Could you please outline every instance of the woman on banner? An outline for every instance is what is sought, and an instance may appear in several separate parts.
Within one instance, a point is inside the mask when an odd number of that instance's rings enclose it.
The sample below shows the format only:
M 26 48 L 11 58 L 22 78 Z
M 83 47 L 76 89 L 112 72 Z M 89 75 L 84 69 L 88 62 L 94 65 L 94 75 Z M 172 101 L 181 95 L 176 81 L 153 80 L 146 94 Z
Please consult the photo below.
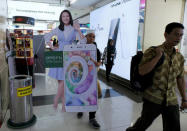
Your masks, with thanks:
M 77 39 L 79 39 L 80 43 L 86 43 L 86 40 L 84 36 L 81 32 L 79 23 L 78 22 L 74 22 L 73 24 L 73 21 L 71 13 L 67 10 L 63 10 L 60 15 L 59 19 L 60 25 L 56 28 L 51 31 L 51 32 L 46 34 L 44 38 L 45 38 L 46 43 L 49 45 L 52 50 L 57 51 L 62 51 L 64 45 L 72 44 Z M 62 111 L 65 111 L 65 107 L 64 90 L 64 86 L 63 67 L 61 68 L 51 68 L 48 75 L 53 78 L 57 80 L 58 80 L 58 90 L 54 100 L 54 108 L 57 109 L 59 99 L 61 98 L 62 102 Z M 58 39 L 58 46 L 54 48 L 50 42 L 51 38 L 55 35 L 56 35 Z

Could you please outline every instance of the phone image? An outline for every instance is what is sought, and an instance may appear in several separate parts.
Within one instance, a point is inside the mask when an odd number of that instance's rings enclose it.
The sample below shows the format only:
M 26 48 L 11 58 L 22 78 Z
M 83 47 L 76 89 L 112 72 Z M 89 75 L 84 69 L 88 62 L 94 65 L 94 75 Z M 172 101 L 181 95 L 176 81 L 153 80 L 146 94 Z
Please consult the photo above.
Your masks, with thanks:
M 82 44 L 78 45 L 65 45 L 63 49 L 63 62 L 64 70 L 63 77 L 64 75 L 65 103 L 65 107 L 67 112 L 85 112 L 96 111 L 98 107 L 97 106 L 98 101 L 97 86 L 97 69 L 94 63 L 91 59 L 96 60 L 96 46 L 92 44 Z
M 109 36 L 108 41 L 113 40 L 113 44 L 115 48 L 116 46 L 116 44 L 118 33 L 120 21 L 120 18 L 115 18 L 117 19 L 112 19 L 110 25 Z

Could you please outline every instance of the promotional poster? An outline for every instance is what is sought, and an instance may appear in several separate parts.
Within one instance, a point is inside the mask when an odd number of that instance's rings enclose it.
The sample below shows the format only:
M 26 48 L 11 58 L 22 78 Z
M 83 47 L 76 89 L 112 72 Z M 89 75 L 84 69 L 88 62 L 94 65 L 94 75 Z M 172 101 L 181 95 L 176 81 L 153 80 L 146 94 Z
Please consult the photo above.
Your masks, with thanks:
M 130 79 L 130 65 L 131 57 L 136 54 L 137 48 L 138 34 L 139 36 L 138 30 L 139 26 L 140 8 L 140 0 L 117 0 L 113 2 L 93 11 L 90 14 L 90 28 L 94 30 L 95 30 L 96 39 L 95 40 L 98 45 L 99 50 L 103 53 L 105 48 L 109 42 L 111 38 L 115 47 L 116 57 L 114 61 L 114 65 L 112 68 L 111 73 L 112 73 L 128 80 Z M 105 70 L 105 66 L 101 66 L 101 68 Z M 143 39 L 142 38 L 141 35 L 139 38 Z
M 63 56 L 64 71 L 64 75 L 65 81 L 64 79 L 65 91 L 65 107 L 67 112 L 85 112 L 96 111 L 97 109 L 97 102 L 98 104 L 97 95 L 97 69 L 91 59 L 96 60 L 96 49 L 95 45 L 68 45 L 64 47 Z

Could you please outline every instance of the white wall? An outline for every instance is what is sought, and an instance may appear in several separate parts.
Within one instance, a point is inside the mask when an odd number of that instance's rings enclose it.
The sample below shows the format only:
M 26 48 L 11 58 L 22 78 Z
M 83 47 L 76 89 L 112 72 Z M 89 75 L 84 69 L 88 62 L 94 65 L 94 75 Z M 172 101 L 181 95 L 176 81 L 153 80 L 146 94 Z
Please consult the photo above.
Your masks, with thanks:
M 155 45 L 161 45 L 164 40 L 164 33 L 165 27 L 168 23 L 173 22 L 183 22 L 184 7 L 185 1 L 186 0 L 166 0 L 166 3 L 165 0 L 147 0 L 146 7 L 145 26 L 145 32 L 144 37 L 143 50 L 145 50 L 149 47 Z
M 185 65 L 187 69 L 187 1 L 185 4 L 185 9 L 184 16 L 183 20 L 184 18 L 183 22 L 184 21 L 183 23 L 185 28 L 184 31 L 184 35 L 181 43 L 180 50 L 183 55 L 185 59 Z

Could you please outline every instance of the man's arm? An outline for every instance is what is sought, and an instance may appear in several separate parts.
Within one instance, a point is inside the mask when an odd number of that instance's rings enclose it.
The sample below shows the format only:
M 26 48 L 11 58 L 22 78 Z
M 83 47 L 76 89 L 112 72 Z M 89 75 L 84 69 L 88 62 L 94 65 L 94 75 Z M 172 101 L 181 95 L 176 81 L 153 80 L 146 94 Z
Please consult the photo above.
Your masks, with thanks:
M 187 108 L 187 99 L 185 89 L 185 82 L 184 77 L 180 77 L 178 78 L 177 79 L 177 83 L 180 94 L 182 98 L 182 100 L 181 107 L 182 109 Z
M 157 49 L 156 47 L 156 56 L 150 61 L 144 64 L 139 67 L 139 74 L 143 76 L 144 75 L 145 75 L 153 70 L 153 69 L 156 65 L 160 59 L 163 53 L 162 49 L 158 47 Z
M 96 61 L 91 58 L 89 59 L 94 63 L 96 67 L 99 67 L 101 65 L 101 61 Z

